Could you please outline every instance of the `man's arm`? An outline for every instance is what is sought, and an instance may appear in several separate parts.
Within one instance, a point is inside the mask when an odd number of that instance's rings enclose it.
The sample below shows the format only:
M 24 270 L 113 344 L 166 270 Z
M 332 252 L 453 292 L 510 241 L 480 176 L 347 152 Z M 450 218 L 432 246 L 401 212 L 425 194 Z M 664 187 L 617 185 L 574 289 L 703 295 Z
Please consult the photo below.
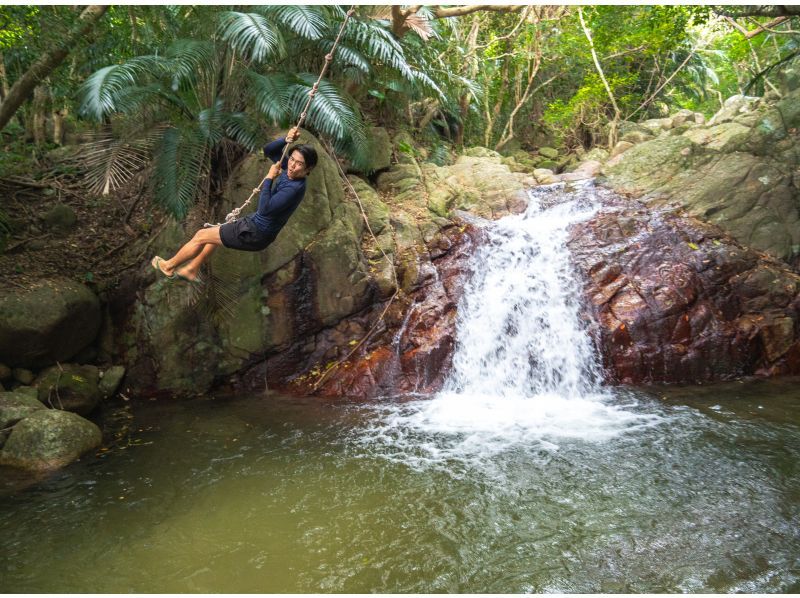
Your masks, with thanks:
M 266 157 L 276 163 L 280 160 L 283 149 L 287 143 L 287 139 L 283 137 L 275 140 L 266 145 L 263 149 L 265 157 Z M 287 167 L 282 165 L 284 169 Z

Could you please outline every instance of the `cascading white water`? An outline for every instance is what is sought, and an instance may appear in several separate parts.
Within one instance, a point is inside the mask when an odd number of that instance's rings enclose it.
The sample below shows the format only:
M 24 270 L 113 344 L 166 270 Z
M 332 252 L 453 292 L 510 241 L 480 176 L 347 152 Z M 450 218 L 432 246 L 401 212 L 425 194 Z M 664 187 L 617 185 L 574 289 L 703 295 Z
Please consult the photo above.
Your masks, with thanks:
M 532 189 L 527 212 L 486 224 L 489 241 L 472 256 L 472 278 L 466 286 L 458 312 L 457 339 L 452 370 L 443 390 L 435 397 L 390 409 L 382 434 L 408 449 L 413 441 L 417 458 L 422 448 L 425 458 L 484 455 L 514 445 L 556 448 L 558 439 L 602 440 L 631 429 L 656 422 L 653 417 L 632 412 L 600 385 L 601 377 L 594 350 L 579 314 L 580 287 L 571 267 L 567 244 L 570 226 L 591 217 L 597 211 L 599 190 L 589 182 L 567 190 L 563 184 Z M 442 435 L 456 440 L 442 442 Z
M 473 259 L 473 278 L 465 289 L 464 299 L 459 309 L 457 345 L 451 374 L 445 391 L 461 394 L 490 395 L 497 398 L 519 398 L 551 393 L 566 397 L 579 397 L 593 389 L 597 375 L 591 343 L 580 322 L 578 312 L 579 289 L 570 265 L 567 243 L 569 226 L 592 216 L 596 210 L 592 186 L 586 185 L 566 196 L 562 187 L 531 190 L 528 209 L 523 215 L 506 217 L 488 229 L 490 242 L 479 249 Z

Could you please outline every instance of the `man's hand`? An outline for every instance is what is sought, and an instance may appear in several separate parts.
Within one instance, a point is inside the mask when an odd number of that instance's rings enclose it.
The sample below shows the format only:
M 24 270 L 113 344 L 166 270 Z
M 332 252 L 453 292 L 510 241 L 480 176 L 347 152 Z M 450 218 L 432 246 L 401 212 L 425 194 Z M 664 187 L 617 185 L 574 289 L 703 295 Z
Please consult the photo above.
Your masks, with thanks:
M 294 142 L 299 136 L 299 129 L 296 127 L 292 127 L 294 128 L 290 129 L 286 136 L 286 140 L 289 144 L 290 143 Z
M 271 166 L 271 167 L 268 173 L 267 178 L 273 180 L 275 180 L 280 174 L 281 170 L 280 163 L 276 163 Z

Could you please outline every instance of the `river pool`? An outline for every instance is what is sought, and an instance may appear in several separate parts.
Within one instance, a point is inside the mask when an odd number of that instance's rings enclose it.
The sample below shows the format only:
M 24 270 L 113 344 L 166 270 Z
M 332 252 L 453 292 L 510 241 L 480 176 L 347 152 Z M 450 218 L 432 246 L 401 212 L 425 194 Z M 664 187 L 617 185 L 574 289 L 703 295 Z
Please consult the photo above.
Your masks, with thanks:
M 447 408 L 442 397 L 375 400 L 367 403 L 261 396 L 218 396 L 188 401 L 120 401 L 106 405 L 101 412 L 107 440 L 102 450 L 29 487 L 5 469 L 0 500 L 0 586 L 4 592 L 569 592 L 796 592 L 800 588 L 800 395 L 796 379 L 683 388 L 643 390 L 613 389 L 591 404 L 527 403 L 531 417 L 519 417 L 523 404 L 476 404 L 458 409 L 473 412 L 453 428 L 438 426 L 435 408 Z

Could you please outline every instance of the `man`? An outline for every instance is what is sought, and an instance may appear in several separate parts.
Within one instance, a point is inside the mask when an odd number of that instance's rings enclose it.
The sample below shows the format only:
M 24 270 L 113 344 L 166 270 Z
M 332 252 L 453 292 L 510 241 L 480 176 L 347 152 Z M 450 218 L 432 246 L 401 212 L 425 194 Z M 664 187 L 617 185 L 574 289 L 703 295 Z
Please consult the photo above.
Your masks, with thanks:
M 300 133 L 296 127 L 289 131 L 285 138 L 279 138 L 264 147 L 264 155 L 275 162 L 269 171 L 261 192 L 257 211 L 230 223 L 199 230 L 169 261 L 155 256 L 151 262 L 151 266 L 170 279 L 177 277 L 190 282 L 196 282 L 202 265 L 220 245 L 233 249 L 245 251 L 261 251 L 271 244 L 302 200 L 306 189 L 306 178 L 317 163 L 317 153 L 313 147 L 305 144 L 296 146 L 290 150 L 282 163 L 278 163 L 285 145 L 296 140 Z

